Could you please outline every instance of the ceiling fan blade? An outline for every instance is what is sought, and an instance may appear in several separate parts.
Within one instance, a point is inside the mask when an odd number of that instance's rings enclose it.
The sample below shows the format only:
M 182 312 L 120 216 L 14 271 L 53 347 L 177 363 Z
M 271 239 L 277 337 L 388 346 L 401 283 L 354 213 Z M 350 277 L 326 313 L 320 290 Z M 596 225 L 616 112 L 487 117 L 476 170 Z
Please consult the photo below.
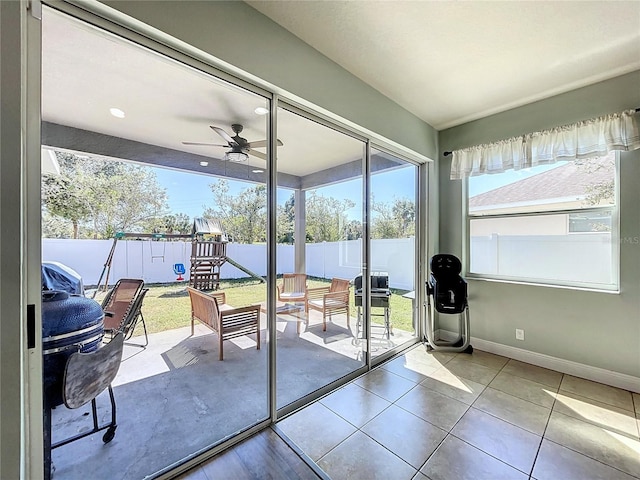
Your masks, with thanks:
M 267 159 L 267 155 L 261 152 L 256 151 L 252 149 L 249 149 L 248 152 L 249 154 L 266 161 Z
M 232 145 L 237 143 L 230 135 L 221 128 L 219 127 L 213 126 L 209 126 L 224 139 Z
M 228 147 L 228 145 L 218 144 L 209 143 L 195 142 L 184 142 L 183 140 L 182 144 L 185 145 L 192 145 L 209 146 L 224 147 Z
M 263 148 L 267 146 L 268 142 L 267 140 L 261 140 L 259 141 L 255 141 L 249 142 L 252 149 L 253 148 Z M 283 146 L 283 142 L 278 139 L 277 142 L 278 146 Z

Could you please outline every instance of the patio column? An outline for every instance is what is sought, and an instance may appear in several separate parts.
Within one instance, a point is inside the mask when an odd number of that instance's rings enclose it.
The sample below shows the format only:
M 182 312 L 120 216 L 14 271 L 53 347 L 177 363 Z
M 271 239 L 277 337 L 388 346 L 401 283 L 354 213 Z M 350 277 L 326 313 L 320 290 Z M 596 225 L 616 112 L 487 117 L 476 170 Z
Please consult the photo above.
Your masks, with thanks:
M 297 188 L 294 193 L 294 271 L 297 273 L 306 273 L 306 254 L 305 250 L 306 244 L 306 218 L 305 191 Z

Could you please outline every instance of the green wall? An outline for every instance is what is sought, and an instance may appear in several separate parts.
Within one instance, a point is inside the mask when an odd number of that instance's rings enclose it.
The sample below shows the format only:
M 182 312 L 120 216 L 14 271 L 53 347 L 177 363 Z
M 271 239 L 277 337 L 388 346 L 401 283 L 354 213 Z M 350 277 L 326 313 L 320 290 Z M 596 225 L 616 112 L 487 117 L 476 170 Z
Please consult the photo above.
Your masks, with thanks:
M 620 153 L 620 294 L 615 294 L 508 283 L 469 280 L 469 295 L 472 336 L 485 340 L 640 378 L 640 207 L 640 150 Z M 443 152 L 553 127 L 627 109 L 640 107 L 640 70 L 629 74 L 475 121 L 440 132 L 439 181 L 440 251 L 461 255 L 464 247 L 462 208 L 462 180 L 449 181 L 451 157 L 443 157 Z M 525 341 L 515 341 L 515 328 L 526 329 Z
M 396 104 L 290 33 L 250 6 L 240 1 L 106 1 L 102 3 L 173 36 L 273 85 L 430 158 L 437 156 L 437 132 L 430 126 Z

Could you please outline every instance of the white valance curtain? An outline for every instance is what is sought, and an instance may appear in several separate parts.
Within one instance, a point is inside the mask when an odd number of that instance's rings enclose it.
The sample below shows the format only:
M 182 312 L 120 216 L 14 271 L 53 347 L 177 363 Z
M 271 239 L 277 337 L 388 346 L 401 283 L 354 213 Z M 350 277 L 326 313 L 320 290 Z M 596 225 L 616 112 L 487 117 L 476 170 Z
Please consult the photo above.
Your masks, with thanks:
M 512 169 L 516 170 L 563 160 L 574 160 L 602 156 L 614 150 L 628 151 L 640 148 L 640 138 L 636 111 L 630 110 L 608 115 L 573 124 L 511 138 L 497 142 L 470 147 L 452 152 L 453 157 L 450 178 L 457 179 L 483 174 L 498 173 Z

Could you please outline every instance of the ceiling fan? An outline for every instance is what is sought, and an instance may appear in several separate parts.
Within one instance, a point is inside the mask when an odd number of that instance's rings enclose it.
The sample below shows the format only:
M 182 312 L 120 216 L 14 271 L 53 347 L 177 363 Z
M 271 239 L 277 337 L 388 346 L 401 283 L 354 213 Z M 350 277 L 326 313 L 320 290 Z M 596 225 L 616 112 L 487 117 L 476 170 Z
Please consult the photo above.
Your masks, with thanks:
M 224 160 L 241 163 L 246 161 L 249 154 L 263 160 L 267 160 L 266 154 L 253 149 L 267 147 L 268 141 L 264 140 L 250 142 L 239 136 L 243 129 L 243 125 L 239 124 L 232 124 L 231 128 L 236 135 L 232 137 L 226 131 L 219 127 L 215 126 L 209 126 L 228 143 L 226 144 L 221 144 L 194 142 L 181 142 L 185 145 L 196 145 L 207 146 L 226 147 L 231 149 L 225 153 Z M 283 146 L 283 143 L 277 139 L 278 146 Z

